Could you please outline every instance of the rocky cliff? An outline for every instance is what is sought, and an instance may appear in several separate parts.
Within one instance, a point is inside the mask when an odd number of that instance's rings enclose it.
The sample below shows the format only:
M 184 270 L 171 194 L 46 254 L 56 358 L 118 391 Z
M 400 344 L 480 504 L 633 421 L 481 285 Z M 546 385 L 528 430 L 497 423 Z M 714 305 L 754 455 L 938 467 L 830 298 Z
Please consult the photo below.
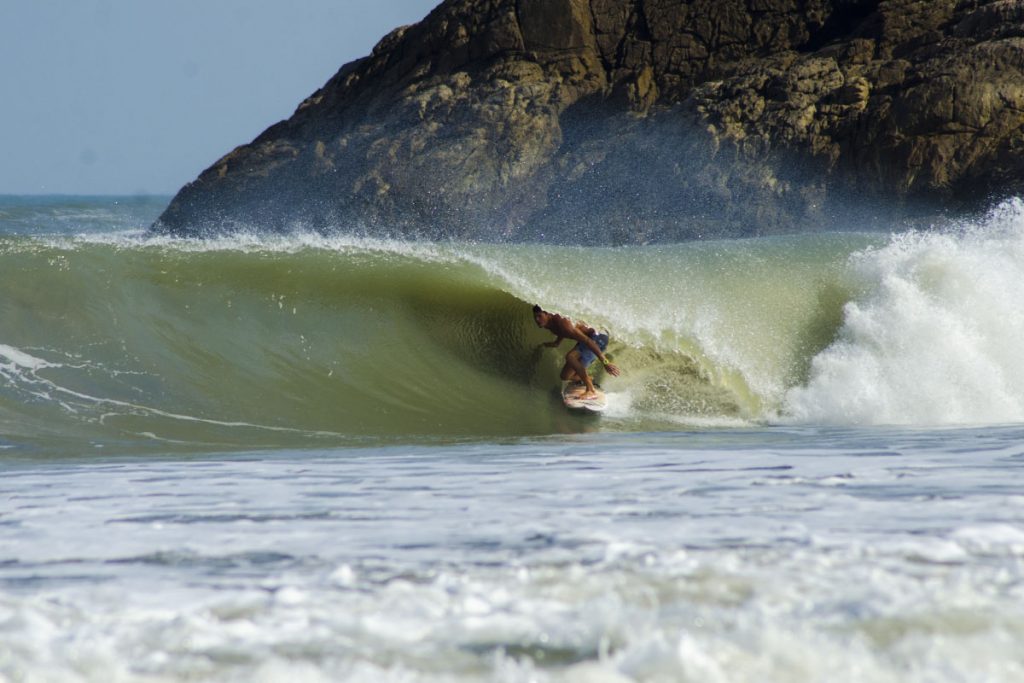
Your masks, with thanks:
M 369 56 L 347 65 L 285 120 L 223 157 L 178 193 L 154 229 L 182 235 L 247 229 L 284 230 L 299 225 L 317 230 L 356 229 L 373 234 L 540 240 L 607 244 L 826 229 L 844 217 L 966 210 L 1008 194 L 1024 194 L 1024 0 L 447 0 L 419 24 L 397 29 L 383 39 Z

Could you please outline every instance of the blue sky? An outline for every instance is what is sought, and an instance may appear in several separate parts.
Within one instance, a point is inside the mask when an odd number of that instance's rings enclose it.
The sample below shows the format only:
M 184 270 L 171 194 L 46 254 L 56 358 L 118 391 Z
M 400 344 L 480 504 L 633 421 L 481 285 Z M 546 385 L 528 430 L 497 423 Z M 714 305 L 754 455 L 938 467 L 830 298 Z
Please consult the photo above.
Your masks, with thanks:
M 393 28 L 420 20 L 441 0 L 75 0 L 0 0 L 0 194 L 171 194 L 235 145 L 250 141 L 266 127 L 290 115 L 299 102 L 326 82 L 345 63 L 369 53 L 375 43 Z

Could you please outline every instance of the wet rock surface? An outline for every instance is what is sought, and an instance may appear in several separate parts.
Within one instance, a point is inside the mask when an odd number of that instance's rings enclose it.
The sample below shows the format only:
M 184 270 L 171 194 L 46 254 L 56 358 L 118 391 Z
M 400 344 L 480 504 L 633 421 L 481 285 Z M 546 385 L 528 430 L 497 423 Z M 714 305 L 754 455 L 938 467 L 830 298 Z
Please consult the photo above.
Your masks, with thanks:
M 1024 194 L 1024 0 L 448 0 L 417 25 L 395 29 L 367 57 L 346 65 L 292 115 L 222 158 L 179 192 L 154 229 L 184 236 L 238 230 L 355 230 L 377 235 L 616 244 L 871 226 L 872 222 L 973 210 L 1007 195 Z

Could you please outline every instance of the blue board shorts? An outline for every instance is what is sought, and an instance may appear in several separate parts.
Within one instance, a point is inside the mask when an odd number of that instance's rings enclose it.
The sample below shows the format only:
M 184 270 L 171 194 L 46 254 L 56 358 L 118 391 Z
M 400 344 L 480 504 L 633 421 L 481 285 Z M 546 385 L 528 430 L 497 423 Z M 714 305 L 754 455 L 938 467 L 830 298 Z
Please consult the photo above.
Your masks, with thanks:
M 574 350 L 579 351 L 579 358 L 584 368 L 587 368 L 597 357 L 591 348 L 583 342 L 578 342 Z M 602 333 L 588 335 L 598 346 L 603 353 L 606 349 L 609 341 L 609 335 Z

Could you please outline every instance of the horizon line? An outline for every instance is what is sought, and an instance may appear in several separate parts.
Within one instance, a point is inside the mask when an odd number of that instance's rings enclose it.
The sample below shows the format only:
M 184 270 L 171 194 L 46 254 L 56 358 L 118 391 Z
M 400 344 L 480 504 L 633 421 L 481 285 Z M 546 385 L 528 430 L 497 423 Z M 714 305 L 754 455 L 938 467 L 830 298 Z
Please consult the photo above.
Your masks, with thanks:
M 0 191 L 0 198 L 31 197 L 51 197 L 74 198 L 172 198 L 175 193 L 87 193 L 63 192 L 30 192 L 24 193 L 4 192 Z

